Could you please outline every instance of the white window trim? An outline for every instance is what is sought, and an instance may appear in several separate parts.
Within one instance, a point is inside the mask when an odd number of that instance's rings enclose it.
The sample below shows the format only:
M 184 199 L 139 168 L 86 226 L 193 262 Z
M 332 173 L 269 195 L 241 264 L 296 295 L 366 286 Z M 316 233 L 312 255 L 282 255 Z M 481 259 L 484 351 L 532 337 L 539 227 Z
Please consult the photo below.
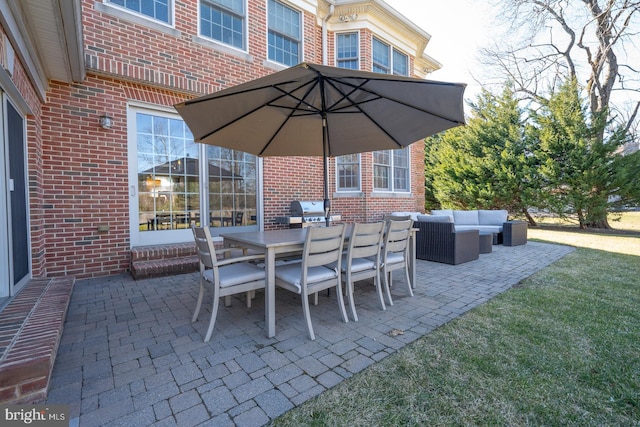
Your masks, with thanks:
M 339 182 L 338 157 L 335 158 L 334 166 L 335 172 L 335 188 L 336 186 L 335 192 L 342 194 L 351 193 L 349 194 L 358 193 L 362 193 L 362 157 L 361 153 L 357 153 L 358 157 L 358 189 L 341 189 L 339 186 Z
M 393 59 L 391 53 L 391 49 L 392 45 L 383 39 L 377 36 L 373 35 L 372 37 L 371 46 L 371 71 L 375 72 L 374 71 L 375 62 L 374 59 L 374 49 L 373 45 L 375 40 L 386 45 L 389 49 L 389 63 L 388 65 L 390 73 L 386 74 L 391 74 L 393 69 L 392 67 L 392 63 Z
M 345 34 L 356 34 L 358 42 L 357 43 L 358 47 L 358 51 L 357 60 L 358 61 L 357 68 L 359 71 L 361 63 L 360 34 L 360 30 L 351 30 L 347 31 L 335 32 L 334 45 L 335 52 L 334 55 L 334 66 L 338 66 L 337 48 L 338 46 L 338 36 Z
M 393 56 L 395 52 L 397 52 L 405 56 L 407 61 L 406 64 L 407 70 L 407 74 L 401 75 L 399 76 L 404 76 L 408 77 L 409 76 L 410 68 L 410 56 L 401 50 L 396 48 L 397 47 L 392 46 L 391 49 L 391 58 L 392 64 L 391 71 L 393 75 L 394 63 Z
M 252 57 L 248 56 L 249 48 L 249 40 L 248 33 L 249 29 L 248 24 L 249 17 L 248 10 L 248 0 L 244 0 L 244 17 L 243 40 L 244 49 L 240 49 L 232 45 L 202 35 L 201 28 L 201 18 L 200 13 L 202 0 L 198 0 L 197 13 L 197 35 L 193 37 L 194 42 L 211 47 L 221 52 L 243 57 L 243 59 L 252 61 Z
M 137 140 L 136 115 L 138 112 L 176 119 L 182 119 L 176 112 L 174 108 L 153 104 L 136 101 L 129 101 L 127 104 L 127 131 L 129 191 L 129 225 L 130 243 L 131 247 L 138 246 L 156 244 L 178 243 L 191 241 L 193 237 L 190 229 L 180 230 L 171 230 L 155 231 L 151 233 L 142 233 L 136 229 L 138 210 L 137 198 L 140 190 L 138 187 L 137 155 Z M 131 166 L 136 164 L 136 168 Z
M 391 43 L 378 36 L 374 35 L 372 37 L 371 58 L 371 62 L 372 72 L 374 67 L 373 52 L 373 45 L 375 38 L 379 42 L 384 44 L 388 47 L 389 59 L 389 75 L 394 75 L 394 60 L 393 55 L 395 51 L 403 55 L 407 58 L 407 74 L 403 76 L 410 76 L 410 55 L 395 46 Z
M 409 146 L 402 149 L 407 149 L 408 157 L 408 178 L 407 182 L 408 188 L 407 190 L 399 190 L 395 189 L 394 176 L 393 171 L 394 173 L 395 168 L 393 156 L 393 150 L 376 150 L 379 151 L 390 151 L 391 153 L 390 160 L 391 158 L 391 173 L 389 178 L 392 189 L 379 189 L 375 188 L 375 157 L 372 151 L 372 170 L 371 172 L 372 176 L 373 192 L 377 194 L 390 194 L 407 195 L 411 194 L 412 183 L 411 180 L 412 163 L 411 158 L 412 158 L 410 146 Z
M 113 4 L 108 0 L 102 0 L 102 3 L 96 2 L 95 5 L 95 9 L 100 12 L 107 13 L 116 17 L 120 18 L 164 32 L 177 36 L 181 35 L 179 31 L 175 30 L 175 0 L 171 0 L 170 10 L 169 14 L 170 24 L 123 7 Z M 173 30 L 176 32 L 169 31 L 167 30 Z
M 290 67 L 289 65 L 283 64 L 269 58 L 269 45 L 268 41 L 269 35 L 269 0 L 267 0 L 265 9 L 266 29 L 265 37 L 266 45 L 265 60 L 262 65 L 275 70 L 282 70 Z M 304 10 L 287 1 L 281 0 L 274 0 L 300 13 L 300 25 L 301 31 L 300 38 L 300 55 L 298 64 L 305 62 L 305 58 L 304 54 L 305 50 L 304 39 L 305 34 L 304 29 Z

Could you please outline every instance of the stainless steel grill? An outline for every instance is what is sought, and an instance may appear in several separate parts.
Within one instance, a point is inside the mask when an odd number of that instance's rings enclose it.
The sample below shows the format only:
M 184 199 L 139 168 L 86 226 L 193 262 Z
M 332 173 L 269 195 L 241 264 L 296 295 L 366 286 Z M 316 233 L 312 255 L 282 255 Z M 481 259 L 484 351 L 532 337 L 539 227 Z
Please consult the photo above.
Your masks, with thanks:
M 290 228 L 301 228 L 313 226 L 324 226 L 326 222 L 324 210 L 324 202 L 321 200 L 317 200 L 313 201 L 293 201 L 290 203 L 289 216 L 276 217 L 276 223 L 281 224 L 286 224 L 290 226 Z M 337 214 L 332 214 L 330 217 L 330 221 L 341 221 L 341 215 Z

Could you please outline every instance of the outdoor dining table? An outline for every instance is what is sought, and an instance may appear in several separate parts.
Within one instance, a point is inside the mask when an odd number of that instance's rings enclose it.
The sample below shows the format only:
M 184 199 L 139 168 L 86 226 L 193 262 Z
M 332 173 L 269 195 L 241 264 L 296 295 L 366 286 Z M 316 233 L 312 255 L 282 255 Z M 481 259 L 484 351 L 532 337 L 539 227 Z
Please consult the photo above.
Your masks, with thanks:
M 307 228 L 299 229 L 287 229 L 260 231 L 236 232 L 224 233 L 220 235 L 224 240 L 224 247 L 243 247 L 265 253 L 265 273 L 266 277 L 265 298 L 265 325 L 267 329 L 267 338 L 275 337 L 275 270 L 277 257 L 303 251 Z M 415 288 L 415 253 L 415 235 L 416 229 L 412 229 L 409 245 L 409 257 L 410 261 L 409 276 L 413 288 Z M 347 226 L 345 241 L 350 237 L 352 226 Z

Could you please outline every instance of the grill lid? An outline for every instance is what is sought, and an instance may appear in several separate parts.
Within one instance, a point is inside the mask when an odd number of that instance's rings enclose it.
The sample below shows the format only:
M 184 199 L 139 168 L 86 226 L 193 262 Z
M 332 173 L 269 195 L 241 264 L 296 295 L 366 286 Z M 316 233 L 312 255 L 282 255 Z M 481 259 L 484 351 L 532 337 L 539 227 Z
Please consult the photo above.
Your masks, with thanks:
M 320 215 L 324 216 L 324 202 L 321 200 L 316 200 L 314 201 L 292 201 L 290 204 L 290 214 L 296 216 Z

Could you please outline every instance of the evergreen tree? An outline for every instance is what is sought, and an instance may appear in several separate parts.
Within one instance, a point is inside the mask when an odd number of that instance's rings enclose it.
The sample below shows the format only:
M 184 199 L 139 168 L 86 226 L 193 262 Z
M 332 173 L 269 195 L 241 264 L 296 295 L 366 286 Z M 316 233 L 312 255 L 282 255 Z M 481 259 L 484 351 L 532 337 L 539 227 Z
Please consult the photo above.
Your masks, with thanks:
M 534 158 L 525 135 L 521 110 L 510 86 L 506 86 L 499 98 L 484 90 L 478 97 L 477 103 L 472 105 L 472 114 L 465 127 L 453 128 L 442 134 L 427 140 L 427 144 L 432 144 L 426 157 L 426 178 L 431 179 L 432 193 L 442 206 L 465 209 L 474 208 L 494 209 L 499 208 L 524 213 L 532 224 L 534 220 L 528 214 L 528 207 L 536 205 L 535 198 L 536 194 Z
M 609 198 L 615 185 L 616 165 L 614 152 L 623 140 L 624 131 L 614 132 L 603 140 L 602 136 L 606 127 L 606 111 L 598 115 L 591 115 L 592 121 L 588 121 L 589 114 L 582 99 L 575 79 L 569 79 L 563 83 L 538 112 L 531 114 L 535 126 L 528 135 L 537 140 L 538 148 L 535 155 L 540 165 L 539 174 L 542 180 L 540 196 L 544 198 L 545 205 L 553 212 L 561 216 L 576 214 L 581 228 L 592 227 L 610 228 L 606 218 Z

